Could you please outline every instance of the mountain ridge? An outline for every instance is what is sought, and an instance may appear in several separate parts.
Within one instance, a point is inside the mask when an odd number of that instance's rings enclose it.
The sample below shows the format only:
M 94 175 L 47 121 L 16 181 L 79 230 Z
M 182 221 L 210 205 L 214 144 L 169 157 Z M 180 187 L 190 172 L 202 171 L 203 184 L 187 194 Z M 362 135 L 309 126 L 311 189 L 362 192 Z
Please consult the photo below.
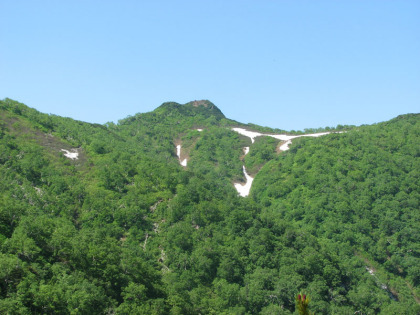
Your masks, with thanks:
M 342 126 L 337 133 L 318 138 L 298 137 L 296 132 L 289 150 L 282 153 L 278 148 L 282 139 L 258 136 L 255 141 L 232 130 L 236 127 L 262 134 L 275 134 L 272 129 L 239 123 L 220 116 L 219 120 L 211 113 L 211 105 L 166 103 L 152 112 L 127 117 L 117 124 L 96 125 L 42 113 L 9 99 L 0 102 L 0 264 L 4 266 L 0 275 L 0 313 L 56 313 L 69 314 L 77 310 L 83 313 L 230 314 L 294 314 L 296 296 L 300 290 L 312 298 L 308 308 L 319 314 L 373 313 L 394 314 L 415 314 L 419 312 L 419 230 L 417 224 L 419 220 L 420 114 L 403 115 L 386 122 L 356 127 Z M 233 185 L 244 180 L 243 165 L 254 178 L 249 196 L 243 199 Z M 187 157 L 187 166 L 179 164 Z

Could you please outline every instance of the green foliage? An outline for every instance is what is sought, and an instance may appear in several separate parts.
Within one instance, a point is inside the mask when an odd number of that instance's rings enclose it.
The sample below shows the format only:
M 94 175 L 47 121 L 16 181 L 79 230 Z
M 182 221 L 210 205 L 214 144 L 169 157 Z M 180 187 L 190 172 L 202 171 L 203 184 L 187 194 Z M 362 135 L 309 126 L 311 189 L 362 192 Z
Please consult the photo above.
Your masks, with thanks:
M 311 297 L 310 309 L 317 314 L 415 314 L 419 313 L 419 228 L 419 115 L 405 115 L 377 125 L 359 127 L 339 126 L 335 129 L 348 131 L 317 138 L 296 138 L 288 152 L 277 153 L 278 140 L 268 137 L 258 137 L 244 158 L 242 148 L 251 144 L 229 128 L 243 125 L 226 118 L 215 105 L 207 101 L 197 101 L 186 104 L 166 103 L 152 112 L 129 117 L 116 124 L 97 125 L 40 113 L 20 103 L 7 99 L 0 103 L 0 313 L 11 314 L 53 313 L 68 314 L 293 314 L 299 310 L 294 296 L 302 289 Z M 255 178 L 251 198 L 239 198 L 232 183 L 243 180 L 242 163 Z M 182 168 L 176 155 L 176 143 L 181 143 L 189 166 Z M 62 149 L 79 153 L 78 159 L 71 160 L 63 155 Z M 277 130 L 252 125 L 253 129 L 271 133 Z M 325 129 L 309 129 L 304 132 L 319 132 Z
M 244 160 L 247 171 L 251 174 L 256 174 L 260 169 L 266 163 L 276 157 L 276 146 L 278 146 L 278 140 L 271 137 L 257 137 L 249 152 L 245 157 Z

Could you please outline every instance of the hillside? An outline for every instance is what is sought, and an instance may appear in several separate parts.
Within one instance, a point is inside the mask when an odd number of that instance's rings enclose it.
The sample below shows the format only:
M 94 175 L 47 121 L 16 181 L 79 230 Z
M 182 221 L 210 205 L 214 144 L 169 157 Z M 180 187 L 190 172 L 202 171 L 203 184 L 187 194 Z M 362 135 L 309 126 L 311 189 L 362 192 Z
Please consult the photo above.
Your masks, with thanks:
M 220 109 L 208 101 L 194 101 L 186 104 L 164 103 L 153 111 L 128 117 L 115 124 L 98 125 L 42 113 L 10 99 L 0 101 L 0 258 L 0 313 L 13 314 L 104 314 L 294 314 L 295 298 L 300 290 L 311 297 L 310 309 L 317 314 L 420 314 L 420 233 L 419 228 L 420 114 L 403 115 L 389 121 L 368 126 L 348 126 L 293 132 L 240 123 L 225 117 Z M 249 193 L 241 196 L 235 188 L 249 182 L 243 170 L 253 179 Z M 256 134 L 252 139 L 237 128 Z

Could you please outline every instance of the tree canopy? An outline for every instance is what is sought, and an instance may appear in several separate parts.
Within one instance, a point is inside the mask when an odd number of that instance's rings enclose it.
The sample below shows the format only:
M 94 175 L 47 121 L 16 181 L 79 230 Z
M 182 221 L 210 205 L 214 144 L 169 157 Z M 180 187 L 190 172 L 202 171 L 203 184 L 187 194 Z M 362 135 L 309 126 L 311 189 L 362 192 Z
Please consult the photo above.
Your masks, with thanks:
M 419 228 L 420 114 L 403 115 L 389 121 L 367 126 L 338 126 L 305 131 L 346 131 L 317 138 L 302 137 L 294 139 L 289 151 L 279 152 L 280 140 L 260 136 L 254 143 L 230 129 L 237 126 L 267 133 L 277 132 L 265 127 L 241 124 L 228 118 L 210 101 L 196 101 L 185 104 L 165 103 L 152 112 L 130 116 L 117 122 L 99 125 L 41 113 L 16 101 L 5 99 L 0 104 L 0 314 L 103 314 L 292 314 L 296 312 L 296 295 L 302 291 L 310 297 L 309 310 L 317 314 L 418 314 L 420 310 L 420 233 Z M 243 164 L 255 178 L 249 198 L 240 197 L 232 183 L 244 181 L 242 170 Z M 182 167 L 175 151 L 178 143 L 189 165 Z M 77 158 L 69 158 L 65 152 L 72 152 Z M 250 146 L 250 152 L 245 156 L 243 149 Z

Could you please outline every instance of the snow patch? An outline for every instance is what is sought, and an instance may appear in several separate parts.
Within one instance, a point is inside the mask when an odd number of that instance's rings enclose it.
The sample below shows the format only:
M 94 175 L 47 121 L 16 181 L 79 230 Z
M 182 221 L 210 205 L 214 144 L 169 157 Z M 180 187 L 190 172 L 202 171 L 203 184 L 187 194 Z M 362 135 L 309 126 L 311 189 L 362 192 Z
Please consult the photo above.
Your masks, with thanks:
M 366 266 L 366 270 L 370 273 L 368 274 L 374 275 L 374 270 L 373 269 Z
M 269 136 L 279 140 L 285 141 L 289 141 L 295 138 L 299 137 L 299 135 L 291 136 L 292 135 L 278 134 L 262 134 L 265 136 Z
M 181 161 L 181 145 L 177 145 L 176 147 L 177 153 L 176 153 L 180 162 L 181 165 L 185 167 L 187 166 L 187 159 L 185 159 Z
M 292 142 L 291 140 L 287 140 L 286 142 L 282 144 L 279 148 L 279 150 L 284 151 L 289 150 L 289 146 Z
M 250 148 L 248 147 L 244 147 L 244 155 L 247 155 L 249 152 Z
M 301 136 L 310 137 L 318 137 L 332 133 L 330 132 L 320 132 L 322 133 L 307 134 Z
M 68 158 L 72 159 L 73 160 L 77 160 L 78 158 L 79 152 L 78 154 L 77 149 L 71 149 L 76 152 L 71 152 L 67 150 L 63 149 L 60 150 L 63 152 L 65 152 L 64 155 L 65 156 Z
M 232 130 L 242 135 L 246 136 L 250 138 L 252 143 L 254 143 L 256 137 L 261 136 L 268 136 L 284 141 L 286 141 L 300 136 L 293 136 L 281 134 L 265 134 L 257 132 L 247 130 L 243 128 L 232 128 Z
M 291 140 L 296 138 L 303 137 L 318 137 L 332 133 L 330 132 L 325 132 L 309 134 L 299 135 L 274 134 L 264 134 L 257 132 L 247 130 L 243 128 L 232 128 L 232 130 L 242 135 L 246 136 L 250 138 L 252 143 L 254 143 L 256 137 L 261 136 L 268 136 L 283 141 L 287 141 L 279 147 L 279 150 L 284 151 L 288 150 L 289 146 L 292 142 Z M 338 133 L 343 133 L 343 131 L 342 131 Z
M 254 143 L 256 137 L 261 136 L 262 134 L 257 132 L 249 131 L 243 128 L 232 128 L 232 130 L 242 135 L 246 136 L 250 138 L 252 143 Z
M 245 185 L 243 185 L 239 183 L 234 183 L 234 185 L 239 194 L 243 197 L 244 197 L 248 196 L 251 188 L 252 183 L 254 179 L 250 176 L 248 174 L 246 171 L 245 166 L 243 166 L 243 172 L 246 178 L 246 181 Z
M 179 159 L 180 159 L 181 149 L 181 145 L 177 145 L 176 147 L 177 153 L 176 153 Z
M 204 130 L 200 128 L 195 129 L 200 132 L 202 132 Z
M 292 138 L 293 139 L 301 137 L 318 137 L 332 133 L 330 132 L 321 132 L 323 133 L 318 133 L 301 135 L 291 136 L 286 136 L 290 138 L 288 139 L 283 139 L 287 141 L 286 142 L 282 144 L 279 148 L 280 151 L 284 151 L 289 150 L 289 147 L 292 142 Z M 283 138 L 285 138 L 286 135 L 268 135 L 278 139 Z M 276 137 L 279 136 L 281 137 Z

